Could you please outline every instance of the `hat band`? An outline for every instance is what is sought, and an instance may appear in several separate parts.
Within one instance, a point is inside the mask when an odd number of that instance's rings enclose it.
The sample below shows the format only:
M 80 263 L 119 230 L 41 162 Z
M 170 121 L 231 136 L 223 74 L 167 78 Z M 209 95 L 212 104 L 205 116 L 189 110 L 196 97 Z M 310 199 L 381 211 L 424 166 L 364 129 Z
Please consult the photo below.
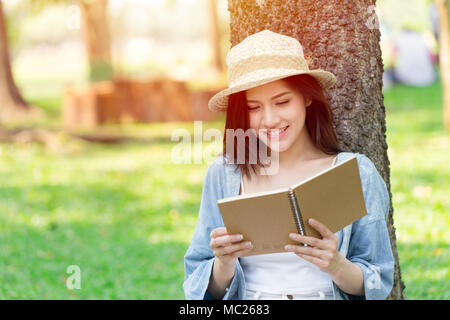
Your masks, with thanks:
M 246 58 L 232 64 L 228 71 L 228 83 L 230 84 L 245 74 L 261 69 L 273 68 L 288 69 L 295 69 L 301 71 L 309 71 L 309 68 L 307 62 L 304 58 L 300 56 L 288 55 L 258 55 L 260 56 Z

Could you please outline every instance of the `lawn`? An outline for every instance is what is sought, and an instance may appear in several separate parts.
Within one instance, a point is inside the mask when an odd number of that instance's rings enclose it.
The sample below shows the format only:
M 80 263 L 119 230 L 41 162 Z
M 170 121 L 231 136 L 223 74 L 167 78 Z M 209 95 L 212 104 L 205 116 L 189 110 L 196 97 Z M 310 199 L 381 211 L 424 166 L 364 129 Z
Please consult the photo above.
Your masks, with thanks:
M 440 83 L 424 88 L 415 88 L 404 86 L 398 86 L 385 93 L 385 103 L 387 110 L 387 130 L 388 152 L 391 165 L 391 177 L 394 213 L 394 224 L 397 230 L 397 241 L 402 277 L 406 286 L 405 293 L 407 299 L 450 299 L 450 232 L 450 197 L 450 133 L 443 130 L 442 121 L 442 101 Z
M 132 125 L 105 129 L 150 138 L 148 142 L 135 142 L 111 145 L 94 144 L 68 140 L 61 150 L 51 150 L 37 144 L 25 145 L 0 144 L 0 273 L 0 299 L 183 299 L 183 256 L 189 244 L 196 222 L 203 181 L 208 164 L 175 165 L 171 161 L 172 150 L 176 143 L 169 140 L 175 128 L 193 129 L 193 123 L 173 123 L 168 124 Z M 411 88 L 399 86 L 385 92 L 389 152 L 395 223 L 402 275 L 406 287 L 405 294 L 408 299 L 450 299 L 450 275 L 448 269 L 450 262 L 449 238 L 450 186 L 450 135 L 443 132 L 441 121 L 441 93 L 440 84 L 425 88 Z M 60 96 L 28 96 L 31 101 L 47 110 L 53 127 L 58 117 Z M 72 265 L 79 266 L 81 273 L 81 289 L 68 290 L 66 286 L 67 268 Z M 203 131 L 210 127 L 224 128 L 222 121 L 203 124 Z

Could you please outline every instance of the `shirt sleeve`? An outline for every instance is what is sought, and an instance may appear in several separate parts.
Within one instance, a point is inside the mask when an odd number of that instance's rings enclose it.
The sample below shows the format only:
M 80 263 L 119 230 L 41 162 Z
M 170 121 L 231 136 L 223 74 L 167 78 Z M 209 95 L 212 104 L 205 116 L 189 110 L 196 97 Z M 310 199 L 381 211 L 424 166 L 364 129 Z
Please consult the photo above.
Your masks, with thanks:
M 198 219 L 192 240 L 184 257 L 185 276 L 183 286 L 186 299 L 204 300 L 209 300 L 214 299 L 207 290 L 214 262 L 214 255 L 212 250 L 209 246 L 210 240 L 210 234 L 213 229 L 224 226 L 220 212 L 217 205 L 217 200 L 223 196 L 221 183 L 223 183 L 224 179 L 219 171 L 219 165 L 214 163 L 208 168 L 203 187 Z M 225 294 L 222 299 L 243 299 L 245 292 L 243 283 L 244 275 L 238 259 L 236 259 L 235 270 L 235 274 Z
M 363 297 L 359 297 L 348 295 L 350 299 L 358 299 L 377 300 L 386 299 L 393 287 L 394 262 L 389 235 L 386 223 L 390 207 L 389 196 L 386 185 L 376 168 L 369 158 L 363 155 L 360 161 L 360 172 L 362 176 L 362 184 L 364 197 L 367 211 L 367 215 L 355 222 L 352 227 L 352 231 L 347 258 L 360 267 L 363 273 L 365 294 Z

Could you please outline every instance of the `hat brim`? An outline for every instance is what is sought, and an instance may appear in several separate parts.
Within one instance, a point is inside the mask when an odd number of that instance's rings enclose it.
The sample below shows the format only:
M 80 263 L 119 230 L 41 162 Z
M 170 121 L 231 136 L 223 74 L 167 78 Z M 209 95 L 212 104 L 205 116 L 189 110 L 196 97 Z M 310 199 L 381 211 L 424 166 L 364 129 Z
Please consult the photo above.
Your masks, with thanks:
M 218 112 L 225 112 L 228 106 L 228 96 L 231 94 L 253 88 L 263 84 L 278 80 L 294 75 L 307 74 L 313 76 L 324 89 L 328 89 L 336 84 L 336 77 L 330 72 L 319 69 L 307 71 L 303 71 L 294 69 L 289 69 L 269 68 L 267 69 L 261 69 L 254 72 L 253 74 L 249 75 L 249 78 L 257 79 L 259 80 L 240 80 L 241 84 L 236 85 L 223 90 L 214 95 L 208 102 L 208 107 L 211 111 Z

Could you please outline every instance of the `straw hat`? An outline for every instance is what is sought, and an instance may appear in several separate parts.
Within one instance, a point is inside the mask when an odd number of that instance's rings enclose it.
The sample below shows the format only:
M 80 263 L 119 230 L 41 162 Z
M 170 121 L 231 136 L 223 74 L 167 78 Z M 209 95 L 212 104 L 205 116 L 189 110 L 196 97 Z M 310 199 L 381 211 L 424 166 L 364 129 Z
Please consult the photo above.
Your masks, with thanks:
M 208 108 L 213 111 L 226 111 L 228 104 L 228 96 L 233 93 L 246 90 L 273 81 L 294 75 L 304 74 L 308 74 L 314 77 L 324 89 L 334 86 L 336 79 L 332 73 L 320 69 L 314 70 L 309 70 L 308 64 L 304 57 L 302 46 L 298 40 L 294 38 L 267 30 L 264 30 L 246 37 L 243 41 L 231 48 L 227 55 L 226 60 L 228 68 L 228 88 L 217 93 L 208 101 Z

